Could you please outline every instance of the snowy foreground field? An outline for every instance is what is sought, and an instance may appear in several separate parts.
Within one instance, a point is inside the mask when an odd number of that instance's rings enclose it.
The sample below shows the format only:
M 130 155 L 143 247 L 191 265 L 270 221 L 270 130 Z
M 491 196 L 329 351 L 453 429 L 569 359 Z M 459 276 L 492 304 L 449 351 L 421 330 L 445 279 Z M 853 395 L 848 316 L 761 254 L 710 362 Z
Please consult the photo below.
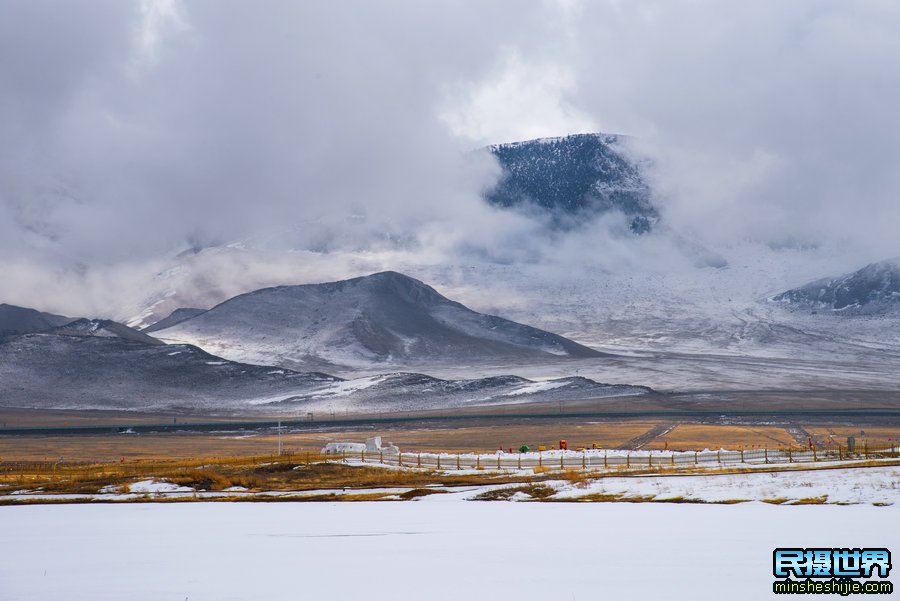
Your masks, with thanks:
M 416 502 L 302 503 L 218 503 L 21 506 L 0 507 L 3 560 L 0 564 L 0 600 L 168 600 L 187 601 L 334 599 L 396 600 L 569 599 L 763 599 L 771 597 L 772 550 L 779 546 L 874 546 L 900 549 L 900 511 L 897 507 L 816 505 L 810 506 L 777 506 L 761 503 L 720 505 L 605 503 L 524 503 L 464 502 L 436 494 Z

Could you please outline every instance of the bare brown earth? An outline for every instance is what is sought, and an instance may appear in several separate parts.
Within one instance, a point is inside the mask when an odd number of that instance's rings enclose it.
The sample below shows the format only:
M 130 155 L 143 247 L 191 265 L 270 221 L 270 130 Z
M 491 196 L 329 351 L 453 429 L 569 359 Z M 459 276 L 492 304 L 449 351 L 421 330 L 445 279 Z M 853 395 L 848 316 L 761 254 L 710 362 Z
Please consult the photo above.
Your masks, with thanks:
M 380 435 L 404 449 L 463 451 L 490 451 L 499 448 L 519 448 L 523 443 L 536 448 L 541 444 L 549 448 L 558 445 L 560 439 L 568 439 L 571 448 L 596 444 L 610 449 L 654 426 L 652 422 L 630 422 L 560 423 L 462 427 L 456 428 L 371 430 L 371 428 L 282 434 L 282 446 L 287 451 L 317 451 L 330 441 L 364 441 L 368 436 Z M 0 460 L 53 460 L 104 461 L 120 459 L 169 457 L 176 458 L 259 455 L 273 453 L 277 448 L 277 433 L 265 432 L 202 433 L 173 433 L 47 436 L 20 436 L 0 437 Z
M 643 447 L 645 449 L 663 449 L 732 448 L 774 448 L 788 445 L 792 443 L 792 438 L 784 429 L 776 426 L 745 426 L 705 424 L 686 424 L 679 424 L 671 431 Z
M 900 428 L 892 427 L 866 426 L 856 426 L 836 425 L 830 426 L 815 425 L 805 427 L 811 433 L 816 436 L 840 438 L 845 440 L 849 436 L 855 436 L 858 440 L 871 439 L 900 441 Z
M 514 448 L 526 444 L 533 448 L 543 445 L 550 449 L 558 445 L 561 439 L 567 440 L 570 450 L 595 445 L 604 448 L 626 448 L 628 442 L 668 424 L 651 420 L 561 420 L 533 422 L 529 421 L 459 427 L 374 429 L 370 426 L 307 432 L 287 432 L 282 435 L 283 450 L 296 452 L 317 451 L 329 441 L 364 441 L 368 436 L 379 435 L 406 450 L 482 451 Z M 184 458 L 261 455 L 275 453 L 279 438 L 272 428 L 260 431 L 203 432 L 34 436 L 0 436 L 0 461 L 117 461 L 121 459 Z M 640 447 L 646 449 L 701 450 L 705 448 L 778 448 L 792 444 L 792 437 L 783 426 L 680 423 L 669 431 Z M 845 427 L 807 426 L 818 440 L 825 442 L 831 439 L 845 445 L 846 433 L 857 435 L 860 446 L 866 441 L 873 446 L 884 446 L 900 438 L 900 428 L 867 427 L 865 438 L 859 438 L 859 428 Z
M 362 441 L 377 434 L 407 450 L 488 451 L 528 446 L 553 448 L 564 438 L 572 449 L 583 447 L 700 450 L 707 448 L 758 448 L 805 444 L 809 436 L 819 444 L 846 444 L 846 436 L 856 436 L 858 445 L 886 446 L 900 440 L 900 415 L 892 416 L 900 405 L 900 394 L 871 391 L 768 391 L 696 391 L 689 393 L 653 393 L 637 397 L 456 409 L 450 414 L 438 411 L 364 416 L 360 415 L 339 416 L 333 420 L 298 423 L 285 431 L 282 440 L 284 450 L 316 451 L 329 441 Z M 278 445 L 274 428 L 260 425 L 241 430 L 228 421 L 303 420 L 305 413 L 289 416 L 180 415 L 117 411 L 75 411 L 0 409 L 0 461 L 77 461 L 117 461 L 123 458 L 186 458 L 272 454 Z M 222 423 L 221 431 L 143 432 L 134 435 L 115 432 L 129 426 Z M 71 432 L 3 434 L 2 430 L 14 428 L 73 428 Z M 110 426 L 108 433 L 77 433 L 79 426 Z M 865 410 L 880 410 L 880 416 L 866 416 Z M 852 416 L 841 415 L 845 410 L 863 410 Z

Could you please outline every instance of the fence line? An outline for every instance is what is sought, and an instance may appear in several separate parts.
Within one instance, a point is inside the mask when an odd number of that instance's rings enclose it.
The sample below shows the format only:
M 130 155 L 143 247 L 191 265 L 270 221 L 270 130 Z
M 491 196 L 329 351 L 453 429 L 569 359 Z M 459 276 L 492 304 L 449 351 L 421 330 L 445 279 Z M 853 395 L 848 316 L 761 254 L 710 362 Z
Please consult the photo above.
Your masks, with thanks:
M 811 449 L 775 449 L 680 451 L 630 451 L 608 450 L 558 451 L 483 454 L 475 453 L 452 453 L 361 451 L 346 451 L 324 455 L 325 461 L 356 462 L 400 467 L 449 470 L 476 469 L 510 470 L 535 468 L 560 469 L 647 468 L 723 465 L 755 465 L 826 462 L 831 461 L 864 461 L 875 459 L 900 457 L 900 450 L 896 446 L 871 449 L 866 446 L 851 453 L 842 447 L 827 450 Z
M 849 453 L 845 447 L 826 449 L 798 449 L 794 448 L 685 451 L 634 451 L 591 449 L 580 451 L 551 451 L 519 453 L 459 453 L 360 451 L 346 451 L 328 454 L 318 452 L 289 450 L 281 455 L 212 457 L 178 460 L 138 460 L 101 462 L 54 462 L 24 461 L 0 462 L 0 476 L 53 474 L 95 477 L 99 474 L 123 476 L 154 476 L 160 468 L 189 470 L 218 465 L 233 466 L 261 464 L 267 462 L 289 462 L 306 465 L 325 462 L 357 463 L 412 468 L 449 470 L 508 470 L 536 468 L 557 469 L 654 468 L 724 465 L 768 465 L 838 461 L 862 461 L 887 458 L 900 458 L 900 449 L 897 445 L 874 448 L 864 444 Z

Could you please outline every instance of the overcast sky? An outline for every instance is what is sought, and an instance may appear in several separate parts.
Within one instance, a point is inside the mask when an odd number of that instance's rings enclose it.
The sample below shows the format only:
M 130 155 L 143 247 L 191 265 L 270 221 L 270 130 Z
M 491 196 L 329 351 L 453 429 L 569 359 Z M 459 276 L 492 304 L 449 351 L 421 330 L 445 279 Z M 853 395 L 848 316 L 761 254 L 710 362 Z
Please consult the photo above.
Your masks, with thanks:
M 7 274 L 0 300 L 41 295 L 41 282 L 64 274 L 129 273 L 189 247 L 286 238 L 285 244 L 331 252 L 409 244 L 446 251 L 489 239 L 502 246 L 529 237 L 533 224 L 485 208 L 478 195 L 498 174 L 490 158 L 469 151 L 489 143 L 590 131 L 630 134 L 653 163 L 651 174 L 665 219 L 673 227 L 715 247 L 743 240 L 844 248 L 862 261 L 900 254 L 900 68 L 900 4 L 892 1 L 653 1 L 325 2 L 125 0 L 54 2 L 7 0 L 0 5 L 0 267 Z

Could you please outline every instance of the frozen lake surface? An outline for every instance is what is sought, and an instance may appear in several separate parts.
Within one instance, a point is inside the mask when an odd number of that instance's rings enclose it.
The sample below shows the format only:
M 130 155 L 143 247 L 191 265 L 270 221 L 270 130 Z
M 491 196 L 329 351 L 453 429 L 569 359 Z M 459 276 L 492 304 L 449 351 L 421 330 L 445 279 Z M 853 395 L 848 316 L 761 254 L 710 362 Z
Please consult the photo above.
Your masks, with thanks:
M 166 600 L 189 601 L 333 599 L 397 600 L 490 599 L 762 599 L 772 597 L 772 552 L 775 547 L 900 547 L 897 506 L 775 506 L 759 503 L 731 505 L 596 503 L 539 503 L 467 502 L 438 494 L 415 502 L 122 504 L 0 507 L 0 600 Z

